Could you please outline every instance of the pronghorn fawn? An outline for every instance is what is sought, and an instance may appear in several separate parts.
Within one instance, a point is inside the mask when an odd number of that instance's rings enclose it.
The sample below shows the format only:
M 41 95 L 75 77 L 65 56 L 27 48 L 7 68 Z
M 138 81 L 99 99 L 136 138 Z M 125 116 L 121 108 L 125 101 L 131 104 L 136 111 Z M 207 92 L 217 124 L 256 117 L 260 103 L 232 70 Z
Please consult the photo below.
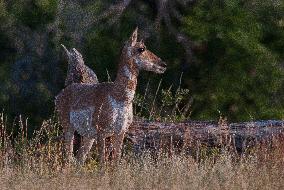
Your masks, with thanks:
M 158 57 L 148 50 L 146 48 L 143 42 L 137 42 L 138 29 L 137 28 L 123 48 L 116 78 L 114 82 L 107 82 L 95 84 L 83 84 L 75 83 L 68 86 L 60 92 L 55 101 L 57 110 L 59 115 L 59 119 L 63 127 L 64 131 L 66 149 L 68 156 L 68 160 L 73 159 L 73 145 L 74 131 L 76 130 L 79 134 L 83 136 L 82 144 L 77 155 L 77 159 L 80 163 L 84 163 L 85 159 L 91 148 L 94 141 L 96 140 L 98 144 L 99 160 L 101 164 L 105 164 L 105 139 L 111 137 L 113 140 L 113 151 L 112 156 L 114 161 L 118 161 L 121 155 L 123 140 L 126 132 L 132 122 L 133 114 L 132 108 L 133 100 L 137 84 L 137 78 L 140 70 L 152 71 L 156 73 L 164 73 L 166 69 L 166 64 Z
M 69 51 L 62 43 L 61 45 L 67 54 L 68 60 L 68 67 L 67 76 L 65 82 L 65 87 L 73 83 L 81 83 L 94 84 L 98 83 L 98 80 L 96 74 L 86 65 L 85 64 L 82 56 L 81 53 L 74 48 L 73 48 Z

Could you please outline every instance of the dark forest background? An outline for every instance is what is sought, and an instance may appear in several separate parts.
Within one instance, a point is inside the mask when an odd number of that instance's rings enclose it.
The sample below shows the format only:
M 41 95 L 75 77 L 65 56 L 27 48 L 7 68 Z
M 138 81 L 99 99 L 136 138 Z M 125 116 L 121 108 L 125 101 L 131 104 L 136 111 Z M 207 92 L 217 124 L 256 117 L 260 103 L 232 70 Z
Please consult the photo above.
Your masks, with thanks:
M 114 80 L 121 48 L 137 25 L 140 37 L 144 39 L 149 49 L 168 63 L 168 69 L 165 74 L 158 76 L 152 73 L 143 72 L 139 77 L 137 94 L 143 94 L 149 81 L 149 93 L 154 94 L 162 77 L 161 89 L 168 89 L 172 92 L 179 87 L 181 77 L 181 88 L 188 89 L 191 114 L 191 119 L 216 119 L 220 113 L 228 117 L 229 121 L 238 121 L 256 119 L 284 119 L 284 78 L 283 74 L 284 58 L 284 0 L 125 0 L 0 0 L 0 106 L 11 119 L 20 114 L 28 118 L 32 124 L 39 124 L 42 120 L 51 116 L 54 111 L 53 101 L 56 94 L 63 88 L 67 67 L 67 59 L 59 44 L 64 43 L 68 48 L 75 47 L 82 53 L 86 64 L 96 72 L 100 81 L 108 81 L 108 75 Z

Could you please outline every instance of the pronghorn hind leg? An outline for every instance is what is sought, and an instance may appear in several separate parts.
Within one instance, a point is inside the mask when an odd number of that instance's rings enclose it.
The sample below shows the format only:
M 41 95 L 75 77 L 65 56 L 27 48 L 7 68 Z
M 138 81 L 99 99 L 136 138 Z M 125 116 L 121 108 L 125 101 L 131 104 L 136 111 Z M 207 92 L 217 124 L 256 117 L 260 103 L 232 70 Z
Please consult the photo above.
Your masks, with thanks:
M 68 163 L 69 162 L 73 161 L 73 150 L 74 134 L 75 130 L 70 126 L 66 126 L 68 127 L 65 127 L 64 132 L 64 138 L 65 150 L 67 158 Z
M 110 137 L 106 139 L 106 150 L 105 155 L 106 161 L 112 161 L 113 159 L 113 137 Z
M 81 164 L 83 164 L 85 161 L 87 157 L 87 156 L 91 149 L 95 139 L 92 138 L 82 137 L 82 140 L 81 145 L 79 149 L 78 153 L 76 157 L 78 162 Z

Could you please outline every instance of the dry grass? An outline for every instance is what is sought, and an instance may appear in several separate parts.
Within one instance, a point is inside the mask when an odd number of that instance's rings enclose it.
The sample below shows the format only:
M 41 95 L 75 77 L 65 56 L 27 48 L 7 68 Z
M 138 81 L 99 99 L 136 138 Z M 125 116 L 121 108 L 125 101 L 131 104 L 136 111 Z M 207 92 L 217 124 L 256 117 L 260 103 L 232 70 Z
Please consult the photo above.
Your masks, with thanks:
M 170 158 L 164 155 L 154 159 L 147 153 L 140 157 L 128 156 L 123 158 L 120 165 L 102 170 L 98 169 L 97 161 L 90 159 L 84 167 L 74 165 L 70 166 L 65 165 L 62 143 L 57 139 L 60 135 L 60 130 L 57 124 L 51 120 L 44 122 L 40 131 L 37 131 L 32 138 L 27 139 L 26 131 L 27 125 L 23 122 L 18 122 L 19 133 L 11 135 L 7 132 L 4 119 L 2 114 L 0 129 L 0 189 L 112 189 L 284 189 L 284 146 L 281 140 L 275 140 L 273 146 L 268 149 L 267 146 L 260 145 L 248 154 L 236 155 L 227 151 L 202 159 L 198 162 L 189 156 L 181 155 L 175 155 Z

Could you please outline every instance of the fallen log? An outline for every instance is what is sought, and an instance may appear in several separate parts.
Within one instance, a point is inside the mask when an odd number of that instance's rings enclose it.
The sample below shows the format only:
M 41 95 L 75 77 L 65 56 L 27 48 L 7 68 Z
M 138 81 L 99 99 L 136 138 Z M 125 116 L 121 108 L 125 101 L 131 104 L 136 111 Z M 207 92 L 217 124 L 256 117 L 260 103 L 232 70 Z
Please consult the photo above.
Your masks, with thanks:
M 238 152 L 242 152 L 249 147 L 253 147 L 257 144 L 262 142 L 271 143 L 275 137 L 284 137 L 284 121 L 280 120 L 253 121 L 251 122 L 233 123 L 229 124 L 225 122 L 205 121 L 189 121 L 177 123 L 171 122 L 156 122 L 136 119 L 133 123 L 128 132 L 126 137 L 131 143 L 134 152 L 139 153 L 146 150 L 152 151 L 167 151 L 170 155 L 174 152 L 182 152 L 180 151 L 192 152 L 194 148 L 202 146 L 211 147 L 224 147 L 231 148 Z

